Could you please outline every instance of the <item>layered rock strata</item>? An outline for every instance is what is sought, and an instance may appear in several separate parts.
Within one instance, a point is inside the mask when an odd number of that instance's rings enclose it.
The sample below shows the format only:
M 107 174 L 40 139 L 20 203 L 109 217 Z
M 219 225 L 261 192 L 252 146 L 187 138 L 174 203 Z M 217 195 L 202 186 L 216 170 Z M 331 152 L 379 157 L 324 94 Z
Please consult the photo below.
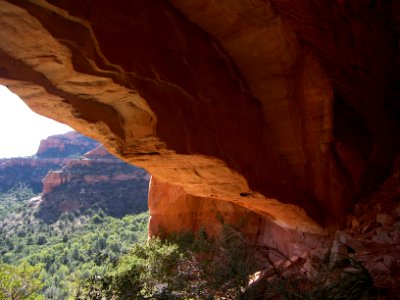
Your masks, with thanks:
M 106 214 L 115 217 L 122 217 L 128 214 L 135 214 L 147 211 L 147 200 L 149 176 L 144 170 L 125 163 L 107 153 L 102 146 L 89 152 L 81 158 L 70 160 L 59 170 L 52 170 L 42 179 L 43 183 L 43 189 L 37 216 L 48 223 L 55 222 L 62 213 L 88 213 L 89 210 L 96 211 L 101 210 Z
M 64 165 L 80 156 L 84 155 L 89 150 L 101 146 L 98 142 L 82 135 L 76 132 L 70 132 L 62 135 L 54 135 L 42 140 L 36 154 L 29 157 L 21 157 L 5 159 L 0 159 L 0 192 L 6 192 L 16 186 L 23 185 L 32 189 L 34 193 L 39 193 L 43 190 L 42 178 L 51 170 L 56 170 L 61 169 Z
M 58 135 L 54 135 L 42 140 L 36 153 L 36 157 L 40 158 L 63 157 L 76 157 L 81 155 L 100 146 L 100 143 L 97 142 L 78 133 L 79 132 L 72 131 L 65 134 Z
M 41 179 L 52 169 L 59 169 L 65 163 L 67 159 L 63 158 L 40 159 L 28 158 L 9 158 L 9 159 L 0 159 L 0 193 L 6 192 L 14 187 L 22 185 L 32 189 L 34 193 L 40 193 L 43 187 Z

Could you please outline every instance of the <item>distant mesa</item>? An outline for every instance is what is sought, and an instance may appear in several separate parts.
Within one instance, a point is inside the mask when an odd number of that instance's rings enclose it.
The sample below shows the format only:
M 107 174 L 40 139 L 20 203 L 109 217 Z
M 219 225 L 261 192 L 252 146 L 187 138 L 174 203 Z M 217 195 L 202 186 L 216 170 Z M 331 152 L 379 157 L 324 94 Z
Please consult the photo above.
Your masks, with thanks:
M 41 141 L 36 156 L 40 158 L 57 158 L 78 157 L 84 154 L 89 151 L 101 146 L 100 143 L 83 135 L 74 131 L 72 131 L 65 134 L 55 135 L 49 137 Z
M 0 192 L 6 192 L 16 186 L 23 185 L 32 189 L 34 193 L 42 193 L 40 201 L 34 202 L 39 205 L 37 216 L 47 223 L 55 222 L 62 213 L 85 213 L 91 210 L 102 210 L 106 214 L 116 217 L 122 217 L 127 214 L 143 212 L 147 210 L 147 200 L 149 176 L 144 170 L 128 164 L 111 155 L 100 143 L 76 132 L 69 132 L 65 134 L 51 136 L 41 142 L 36 155 L 31 157 L 4 159 L 0 160 Z
M 41 141 L 38 151 L 35 156 L 23 158 L 14 158 L 0 159 L 0 193 L 5 192 L 20 184 L 24 185 L 32 189 L 34 193 L 39 193 L 43 190 L 42 179 L 50 170 L 58 170 L 70 159 L 82 157 L 87 152 L 100 146 L 100 143 L 76 132 L 72 131 L 65 134 L 51 136 Z

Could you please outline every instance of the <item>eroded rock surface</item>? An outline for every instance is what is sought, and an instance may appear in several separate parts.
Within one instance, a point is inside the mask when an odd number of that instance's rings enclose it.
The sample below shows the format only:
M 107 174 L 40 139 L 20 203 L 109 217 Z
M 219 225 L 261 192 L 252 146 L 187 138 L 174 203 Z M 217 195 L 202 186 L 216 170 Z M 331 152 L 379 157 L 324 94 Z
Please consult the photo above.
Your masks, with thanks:
M 83 154 L 100 146 L 100 143 L 97 142 L 80 134 L 77 132 L 72 131 L 66 134 L 54 135 L 42 140 L 37 151 L 36 156 L 40 158 L 63 157 L 77 157 Z
M 54 135 L 42 140 L 35 155 L 28 157 L 21 157 L 4 159 L 0 159 L 0 192 L 6 192 L 14 187 L 22 185 L 31 189 L 35 193 L 40 193 L 43 189 L 42 178 L 51 170 L 56 170 L 60 169 L 65 165 L 83 155 L 89 150 L 98 147 L 100 144 L 96 141 L 86 137 L 76 132 L 72 131 L 68 133 L 59 135 Z M 45 185 L 44 189 L 47 189 Z
M 106 214 L 115 217 L 122 217 L 128 214 L 135 214 L 147 211 L 147 199 L 149 180 L 149 175 L 142 169 L 135 167 L 120 160 L 107 153 L 107 151 L 101 146 L 90 151 L 81 158 L 71 159 L 58 170 L 52 170 L 42 179 L 43 183 L 43 189 L 39 206 L 37 216 L 46 222 L 51 223 L 57 220 L 62 213 L 73 213 L 78 211 L 81 213 L 86 213 L 90 210 L 96 211 L 101 210 Z
M 36 193 L 41 193 L 43 186 L 41 180 L 47 173 L 50 169 L 58 169 L 68 160 L 64 158 L 48 158 L 44 159 L 26 158 L 9 158 L 0 160 L 0 192 L 5 192 L 17 186 L 22 185 L 32 189 Z
M 311 227 L 305 215 L 302 223 L 299 218 L 300 213 L 294 209 L 290 210 L 288 206 L 284 207 L 276 201 L 268 204 L 271 210 L 268 216 L 237 204 L 233 201 L 218 201 L 214 198 L 199 197 L 187 194 L 182 187 L 160 181 L 152 176 L 149 192 L 149 209 L 151 213 L 149 223 L 149 236 L 161 235 L 166 236 L 177 232 L 188 231 L 196 234 L 204 232 L 210 237 L 218 239 L 224 235 L 224 226 L 232 228 L 243 235 L 250 244 L 257 245 L 267 245 L 282 252 L 289 257 L 296 256 L 303 256 L 311 248 L 317 248 L 321 243 L 322 238 L 318 226 Z M 242 195 L 246 197 L 252 195 Z
M 343 222 L 347 213 L 358 199 L 372 190 L 389 174 L 395 155 L 399 150 L 399 131 L 398 24 L 398 1 L 318 1 L 255 0 L 247 1 L 173 0 L 169 1 L 125 0 L 116 1 L 2 0 L 0 7 L 0 82 L 18 94 L 36 112 L 68 124 L 77 130 L 102 141 L 111 152 L 129 162 L 145 168 L 161 182 L 168 182 L 179 187 L 190 197 L 229 202 L 242 206 L 278 224 L 311 232 L 321 231 L 314 222 L 335 227 Z M 160 225 L 163 217 L 160 210 Z

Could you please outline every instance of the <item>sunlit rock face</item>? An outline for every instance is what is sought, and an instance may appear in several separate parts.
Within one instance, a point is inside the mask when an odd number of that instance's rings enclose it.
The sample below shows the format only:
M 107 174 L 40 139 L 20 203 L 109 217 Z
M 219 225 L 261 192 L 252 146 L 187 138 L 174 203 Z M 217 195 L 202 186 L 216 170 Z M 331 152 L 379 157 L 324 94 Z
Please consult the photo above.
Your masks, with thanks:
M 126 0 L 115 1 L 73 0 L 42 1 L 2 0 L 0 7 L 0 82 L 18 94 L 34 111 L 65 123 L 82 132 L 103 142 L 111 152 L 129 162 L 145 168 L 159 180 L 177 186 L 189 197 L 234 203 L 264 217 L 281 226 L 305 232 L 321 232 L 318 225 L 338 226 L 360 196 L 371 192 L 390 171 L 395 154 L 399 149 L 399 113 L 398 50 L 399 8 L 398 1 L 319 1 L 257 0 L 241 1 L 175 0 L 168 1 Z M 163 213 L 160 209 L 155 216 L 162 224 Z M 174 199 L 166 197 L 162 200 L 172 204 Z M 190 225 L 182 221 L 182 229 Z M 177 216 L 181 207 L 175 206 Z
M 55 222 L 60 217 L 62 213 L 87 213 L 91 210 L 96 211 L 101 209 L 106 214 L 115 217 L 122 217 L 128 214 L 136 214 L 147 210 L 147 197 L 149 182 L 149 176 L 144 170 L 133 166 L 122 161 L 114 157 L 105 150 L 103 146 L 92 150 L 78 158 L 67 160 L 63 166 L 56 170 L 50 170 L 42 180 L 43 187 L 38 208 L 37 216 L 47 223 Z M 75 145 L 85 146 L 84 140 L 80 145 L 76 140 Z M 67 140 L 71 135 L 68 134 L 63 136 Z M 76 136 L 78 141 L 80 136 Z
M 91 150 L 100 146 L 99 143 L 76 132 L 72 131 L 65 134 L 54 135 L 40 141 L 39 150 L 38 148 L 36 155 L 39 158 L 66 157 L 78 157 L 83 154 Z
M 231 233 L 231 229 L 241 233 L 246 242 L 252 245 L 267 245 L 282 252 L 286 257 L 302 256 L 310 249 L 317 248 L 324 239 L 316 227 L 311 227 L 307 220 L 301 221 L 299 217 L 295 215 L 292 222 L 290 217 L 291 211 L 279 215 L 279 211 L 271 212 L 270 216 L 263 215 L 232 202 L 224 201 L 218 201 L 214 198 L 201 197 L 187 194 L 183 188 L 166 182 L 162 182 L 152 176 L 149 191 L 149 209 L 151 213 L 149 224 L 149 236 L 161 235 L 163 237 L 182 231 L 195 233 L 196 235 L 205 233 L 209 237 L 214 239 L 227 238 Z M 276 203 L 269 203 L 270 208 Z M 280 257 L 271 257 L 275 259 Z
M 24 186 L 31 189 L 35 193 L 40 193 L 44 188 L 45 192 L 50 186 L 43 185 L 42 178 L 51 170 L 56 170 L 60 169 L 71 161 L 76 160 L 83 155 L 89 150 L 101 146 L 98 142 L 73 131 L 64 134 L 54 135 L 42 140 L 36 154 L 29 157 L 24 157 L 0 159 L 0 193 L 5 193 L 14 188 L 20 186 Z M 102 150 L 93 150 L 93 154 Z

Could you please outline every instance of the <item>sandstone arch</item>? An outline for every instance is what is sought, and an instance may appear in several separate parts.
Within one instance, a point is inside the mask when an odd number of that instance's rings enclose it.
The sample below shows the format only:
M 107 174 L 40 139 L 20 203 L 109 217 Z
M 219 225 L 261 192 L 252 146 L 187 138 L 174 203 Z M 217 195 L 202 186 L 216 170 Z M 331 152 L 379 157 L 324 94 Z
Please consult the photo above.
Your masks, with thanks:
M 153 174 L 159 184 L 173 184 L 169 189 L 181 190 L 187 201 L 227 201 L 246 208 L 287 230 L 312 233 L 323 233 L 320 225 L 338 227 L 357 199 L 377 186 L 390 170 L 395 155 L 399 149 L 399 121 L 398 48 L 395 16 L 398 10 L 393 3 L 366 4 L 362 1 L 296 1 L 296 5 L 287 0 L 215 1 L 202 0 L 134 1 L 1 0 L 0 5 L 0 82 L 16 93 L 36 112 L 65 123 L 87 135 L 102 141 L 111 152 L 129 162 L 145 168 Z

